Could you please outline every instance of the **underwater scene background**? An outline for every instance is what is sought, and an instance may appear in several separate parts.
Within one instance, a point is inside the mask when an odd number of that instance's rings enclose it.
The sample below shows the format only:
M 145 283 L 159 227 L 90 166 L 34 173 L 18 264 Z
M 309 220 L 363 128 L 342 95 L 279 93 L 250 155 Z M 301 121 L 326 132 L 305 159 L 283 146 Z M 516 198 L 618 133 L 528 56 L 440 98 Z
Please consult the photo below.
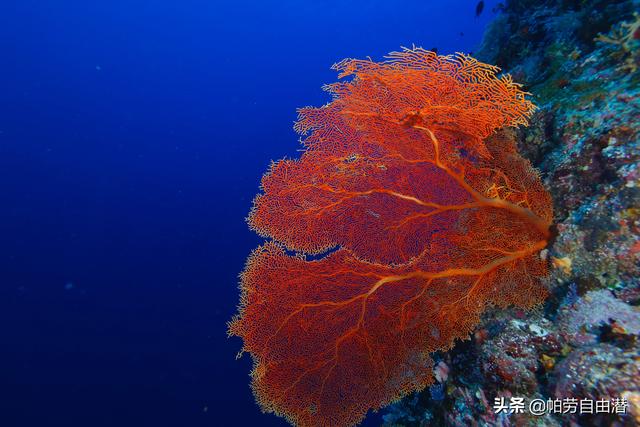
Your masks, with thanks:
M 262 175 L 274 159 L 299 156 L 300 143 L 292 127 L 298 107 L 323 105 L 331 99 L 320 87 L 337 79 L 330 66 L 345 57 L 382 59 L 387 53 L 414 44 L 441 54 L 468 53 L 511 74 L 538 107 L 527 128 L 517 130 L 518 151 L 536 167 L 554 202 L 553 238 L 545 252 L 551 271 L 544 284 L 551 294 L 543 305 L 531 311 L 509 308 L 487 310 L 468 340 L 458 342 L 450 351 L 433 353 L 435 384 L 367 417 L 362 425 L 640 425 L 640 240 L 640 183 L 638 134 L 640 127 L 640 2 L 583 0 L 445 1 L 366 1 L 248 2 L 166 1 L 56 2 L 26 1 L 5 3 L 0 19 L 1 82 L 4 102 L 0 103 L 0 236 L 0 312 L 2 348 L 0 355 L 0 426 L 173 426 L 288 425 L 282 418 L 261 413 L 249 387 L 250 357 L 235 358 L 243 343 L 227 336 L 227 324 L 238 307 L 238 276 L 250 251 L 263 242 L 245 223 Z M 627 414 L 496 414 L 493 399 L 514 396 L 527 398 L 627 399 Z

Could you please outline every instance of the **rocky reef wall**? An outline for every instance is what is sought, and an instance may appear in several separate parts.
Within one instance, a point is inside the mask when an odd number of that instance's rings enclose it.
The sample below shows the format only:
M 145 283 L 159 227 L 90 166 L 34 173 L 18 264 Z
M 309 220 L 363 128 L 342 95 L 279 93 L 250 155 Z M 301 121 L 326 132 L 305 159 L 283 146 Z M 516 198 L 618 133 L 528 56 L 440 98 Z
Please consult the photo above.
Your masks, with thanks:
M 556 238 L 546 254 L 553 268 L 547 284 L 553 295 L 542 308 L 527 313 L 513 309 L 489 312 L 471 340 L 459 343 L 451 352 L 435 355 L 437 384 L 392 406 L 384 417 L 387 426 L 448 425 L 452 426 L 567 425 L 640 425 L 640 412 L 640 24 L 640 1 L 567 0 L 563 1 L 517 0 L 507 1 L 487 31 L 480 51 L 475 54 L 480 60 L 498 65 L 523 84 L 539 108 L 529 126 L 519 132 L 520 151 L 537 167 L 554 200 Z M 625 413 L 549 413 L 543 414 L 495 412 L 495 398 L 552 399 L 602 400 L 626 399 Z

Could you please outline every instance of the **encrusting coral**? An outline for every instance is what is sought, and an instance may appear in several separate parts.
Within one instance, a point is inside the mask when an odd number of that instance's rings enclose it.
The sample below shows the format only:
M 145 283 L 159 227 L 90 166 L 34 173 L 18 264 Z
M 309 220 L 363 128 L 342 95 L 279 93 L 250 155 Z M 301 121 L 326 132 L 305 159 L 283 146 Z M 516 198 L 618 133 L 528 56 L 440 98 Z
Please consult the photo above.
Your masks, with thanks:
M 347 81 L 324 86 L 334 100 L 321 108 L 301 108 L 296 130 L 305 135 L 305 151 L 299 160 L 280 160 L 262 179 L 263 194 L 256 197 L 249 219 L 250 227 L 271 240 L 251 253 L 241 277 L 241 300 L 239 312 L 229 325 L 229 333 L 245 340 L 243 350 L 253 356 L 252 387 L 261 409 L 286 417 L 292 424 L 306 426 L 347 426 L 359 423 L 370 409 L 378 409 L 433 382 L 431 352 L 449 349 L 456 339 L 467 339 L 487 305 L 530 307 L 540 303 L 548 293 L 539 279 L 547 274 L 547 264 L 539 253 L 547 245 L 552 217 L 551 199 L 531 165 L 516 152 L 514 134 L 507 128 L 525 124 L 534 107 L 508 75 L 497 76 L 498 69 L 462 54 L 443 56 L 416 47 L 393 53 L 383 62 L 347 59 L 333 66 Z

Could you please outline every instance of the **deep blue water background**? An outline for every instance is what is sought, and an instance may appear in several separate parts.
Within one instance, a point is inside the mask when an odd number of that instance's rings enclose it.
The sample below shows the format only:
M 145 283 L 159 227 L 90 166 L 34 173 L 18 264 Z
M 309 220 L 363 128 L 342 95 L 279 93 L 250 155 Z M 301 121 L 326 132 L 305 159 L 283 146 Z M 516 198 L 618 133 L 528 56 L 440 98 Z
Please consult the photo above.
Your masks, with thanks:
M 445 53 L 476 50 L 496 2 L 488 1 L 480 18 L 474 16 L 476 0 L 402 1 L 228 1 L 50 1 L 10 0 L 2 3 L 0 22 L 0 426 L 179 426 L 286 425 L 280 418 L 261 414 L 248 387 L 250 358 L 234 359 L 241 340 L 226 338 L 226 324 L 237 304 L 237 276 L 249 251 L 261 241 L 243 222 L 270 159 L 297 155 L 297 136 L 292 129 L 296 107 L 321 104 L 329 100 L 319 86 L 336 78 L 329 66 L 344 57 L 372 57 L 378 60 L 385 53 L 413 43 Z M 380 415 L 369 416 L 366 425 L 378 425 Z

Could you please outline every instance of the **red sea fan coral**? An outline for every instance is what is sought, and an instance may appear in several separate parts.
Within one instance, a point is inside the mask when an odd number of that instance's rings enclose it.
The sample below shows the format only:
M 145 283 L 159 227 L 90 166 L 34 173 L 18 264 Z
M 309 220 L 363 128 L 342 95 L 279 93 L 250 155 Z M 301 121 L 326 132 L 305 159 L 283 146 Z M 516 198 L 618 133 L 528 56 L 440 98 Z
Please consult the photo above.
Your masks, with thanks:
M 551 201 L 533 167 L 516 152 L 513 133 L 504 128 L 525 124 L 534 107 L 508 75 L 496 76 L 498 69 L 465 55 L 444 56 L 417 48 L 393 53 L 383 62 L 346 59 L 333 67 L 350 80 L 325 86 L 334 100 L 321 108 L 301 108 L 296 130 L 305 135 L 305 151 L 299 160 L 280 160 L 262 179 L 263 194 L 257 196 L 249 220 L 251 227 L 271 241 L 253 251 L 241 276 L 241 300 L 238 314 L 230 324 L 229 333 L 243 338 L 244 350 L 253 356 L 252 387 L 262 409 L 286 417 L 292 424 L 304 426 L 349 426 L 361 421 L 369 409 L 377 409 L 433 382 L 431 352 L 450 348 L 455 340 L 467 338 L 487 305 L 530 307 L 542 301 L 547 292 L 538 279 L 546 274 L 546 264 L 538 254 L 547 244 L 552 216 Z

